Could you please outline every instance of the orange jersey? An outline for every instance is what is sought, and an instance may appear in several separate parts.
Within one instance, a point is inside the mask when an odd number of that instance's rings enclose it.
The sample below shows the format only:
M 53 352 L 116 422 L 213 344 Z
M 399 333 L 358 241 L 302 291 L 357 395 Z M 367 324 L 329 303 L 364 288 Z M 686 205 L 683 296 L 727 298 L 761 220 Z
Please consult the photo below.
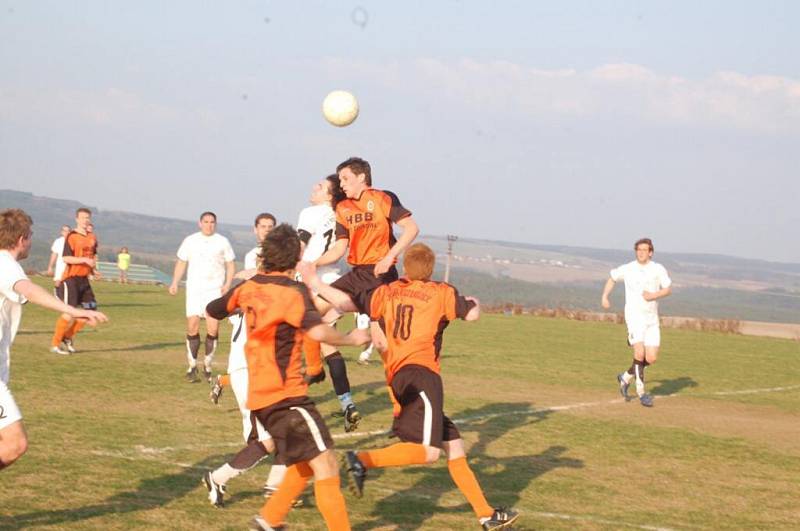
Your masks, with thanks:
M 83 235 L 76 231 L 71 231 L 65 239 L 63 257 L 96 258 L 98 243 L 94 233 Z M 94 269 L 84 264 L 66 264 L 66 269 L 62 278 L 64 279 L 72 277 L 88 277 Z
M 247 339 L 245 350 L 248 368 L 248 386 L 247 409 L 258 410 L 289 398 L 306 396 L 308 385 L 303 381 L 301 351 L 303 331 L 322 322 L 305 286 L 280 273 L 260 274 L 230 290 L 226 295 L 209 303 L 206 310 L 209 316 L 219 320 L 240 310 L 244 315 L 247 328 Z
M 367 188 L 358 199 L 345 199 L 336 205 L 336 240 L 345 238 L 349 239 L 348 263 L 352 265 L 372 265 L 384 258 L 396 241 L 392 229 L 392 224 L 412 214 L 404 208 L 397 197 L 391 192 Z
M 390 384 L 398 370 L 407 365 L 420 365 L 440 374 L 439 356 L 443 333 L 450 321 L 456 318 L 464 318 L 475 304 L 461 296 L 453 286 L 441 282 L 401 279 L 379 287 L 370 296 L 368 307 L 371 319 L 380 321 L 388 341 L 389 348 L 383 355 L 387 380 Z

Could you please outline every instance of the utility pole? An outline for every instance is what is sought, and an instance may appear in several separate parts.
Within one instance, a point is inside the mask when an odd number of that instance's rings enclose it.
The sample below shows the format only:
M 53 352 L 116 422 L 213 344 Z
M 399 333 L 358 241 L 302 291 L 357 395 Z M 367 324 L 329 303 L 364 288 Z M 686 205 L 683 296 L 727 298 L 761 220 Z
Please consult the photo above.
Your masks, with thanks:
M 449 278 L 451 263 L 453 246 L 454 242 L 459 238 L 454 235 L 447 235 L 447 239 L 448 245 L 446 267 L 444 277 L 444 282 L 447 283 L 449 282 Z

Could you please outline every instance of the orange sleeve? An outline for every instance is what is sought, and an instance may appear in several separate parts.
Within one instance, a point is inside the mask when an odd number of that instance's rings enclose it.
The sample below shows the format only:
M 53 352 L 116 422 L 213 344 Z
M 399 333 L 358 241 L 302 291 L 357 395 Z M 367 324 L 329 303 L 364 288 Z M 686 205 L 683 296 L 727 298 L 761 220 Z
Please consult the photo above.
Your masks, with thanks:
M 449 322 L 457 318 L 456 299 L 456 290 L 451 286 L 445 284 L 443 291 L 444 306 L 443 311 L 445 317 Z

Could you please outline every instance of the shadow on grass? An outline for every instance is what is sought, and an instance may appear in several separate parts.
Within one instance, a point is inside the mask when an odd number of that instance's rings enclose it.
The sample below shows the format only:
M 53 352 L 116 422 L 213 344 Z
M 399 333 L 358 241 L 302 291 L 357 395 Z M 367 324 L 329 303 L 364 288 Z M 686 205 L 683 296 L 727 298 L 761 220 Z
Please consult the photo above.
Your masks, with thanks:
M 143 307 L 162 306 L 161 304 L 153 303 L 148 303 L 126 302 L 121 303 L 104 303 L 101 305 L 103 309 L 107 308 L 124 307 Z
M 677 393 L 687 388 L 693 388 L 698 386 L 699 384 L 690 377 L 684 377 L 686 376 L 668 380 L 657 380 L 650 383 L 658 384 L 650 389 L 650 393 L 654 395 L 668 395 Z
M 478 441 L 468 450 L 468 461 L 490 504 L 496 504 L 512 507 L 519 502 L 521 493 L 538 477 L 556 468 L 583 468 L 583 461 L 563 456 L 568 449 L 563 446 L 552 446 L 537 454 L 524 454 L 499 458 L 489 457 L 486 453 L 488 445 L 501 438 L 510 431 L 525 425 L 534 424 L 545 420 L 553 412 L 547 411 L 534 411 L 529 403 L 490 404 L 482 408 L 464 410 L 452 418 L 461 419 L 457 426 L 461 432 L 479 431 Z M 440 460 L 438 464 L 424 466 L 410 467 L 404 473 L 418 476 L 414 484 L 377 501 L 371 514 L 372 520 L 356 525 L 353 530 L 364 531 L 380 526 L 396 525 L 400 529 L 418 529 L 426 525 L 435 513 L 463 514 L 465 519 L 476 518 L 466 500 L 457 506 L 443 506 L 440 499 L 447 492 L 455 488 L 446 465 Z M 370 478 L 374 478 L 374 470 L 370 470 Z M 365 488 L 369 490 L 369 481 Z
M 83 349 L 80 349 L 79 353 L 90 353 L 113 352 L 143 351 L 148 350 L 159 350 L 165 348 L 185 348 L 185 343 L 181 342 L 164 342 L 158 343 L 143 344 L 120 348 Z
M 204 459 L 174 474 L 166 474 L 142 480 L 135 490 L 118 493 L 97 504 L 66 509 L 34 511 L 8 518 L 0 518 L 0 529 L 14 529 L 37 528 L 41 526 L 57 526 L 61 524 L 73 523 L 112 514 L 130 513 L 162 507 L 196 489 L 203 470 L 221 462 L 224 456 L 216 455 Z

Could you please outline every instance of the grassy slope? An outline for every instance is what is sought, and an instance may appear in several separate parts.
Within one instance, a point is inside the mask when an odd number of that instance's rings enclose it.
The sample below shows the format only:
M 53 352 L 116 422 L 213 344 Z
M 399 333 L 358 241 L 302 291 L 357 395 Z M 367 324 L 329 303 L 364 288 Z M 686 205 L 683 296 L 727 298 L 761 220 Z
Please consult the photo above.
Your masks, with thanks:
M 650 411 L 632 403 L 556 412 L 541 408 L 587 401 L 611 401 L 615 399 L 614 374 L 629 363 L 623 327 L 608 324 L 488 315 L 479 324 L 454 323 L 445 336 L 444 371 L 448 414 L 455 419 L 469 419 L 459 426 L 472 454 L 471 462 L 491 502 L 519 507 L 526 514 L 517 529 L 610 529 L 633 525 L 716 528 L 790 528 L 796 524 L 800 449 L 789 440 L 782 445 L 747 436 L 748 421 L 774 421 L 776 433 L 795 431 L 800 415 L 800 391 L 715 396 L 720 391 L 796 385 L 800 380 L 800 349 L 796 342 L 665 330 L 661 362 L 649 371 L 651 389 L 658 394 L 679 393 L 683 398 L 660 398 Z M 203 469 L 220 465 L 238 446 L 241 428 L 239 414 L 229 393 L 216 408 L 207 399 L 208 387 L 183 383 L 182 297 L 172 298 L 160 289 L 138 286 L 124 287 L 100 283 L 95 291 L 113 322 L 98 330 L 80 334 L 80 355 L 59 358 L 46 352 L 55 316 L 28 306 L 12 353 L 12 389 L 22 409 L 31 440 L 30 452 L 18 463 L 0 473 L 0 528 L 101 529 L 240 529 L 260 505 L 265 466 L 231 482 L 229 504 L 223 511 L 210 508 L 198 480 Z M 354 529 L 477 529 L 469 507 L 453 486 L 443 464 L 373 472 L 363 501 L 346 496 Z M 365 415 L 364 430 L 388 428 L 390 418 L 379 366 L 349 366 L 356 400 Z M 744 424 L 738 436 L 719 432 L 707 412 L 734 408 Z M 290 513 L 291 529 L 322 529 L 318 513 L 311 507 Z M 383 436 L 337 439 L 338 448 L 383 446 L 390 441 Z M 337 408 L 329 383 L 311 389 L 324 415 Z M 687 418 L 675 421 L 674 412 L 684 406 Z M 343 432 L 338 420 L 328 423 L 334 433 Z M 224 354 L 216 365 L 223 370 Z M 570 521 L 551 514 L 572 516 Z

